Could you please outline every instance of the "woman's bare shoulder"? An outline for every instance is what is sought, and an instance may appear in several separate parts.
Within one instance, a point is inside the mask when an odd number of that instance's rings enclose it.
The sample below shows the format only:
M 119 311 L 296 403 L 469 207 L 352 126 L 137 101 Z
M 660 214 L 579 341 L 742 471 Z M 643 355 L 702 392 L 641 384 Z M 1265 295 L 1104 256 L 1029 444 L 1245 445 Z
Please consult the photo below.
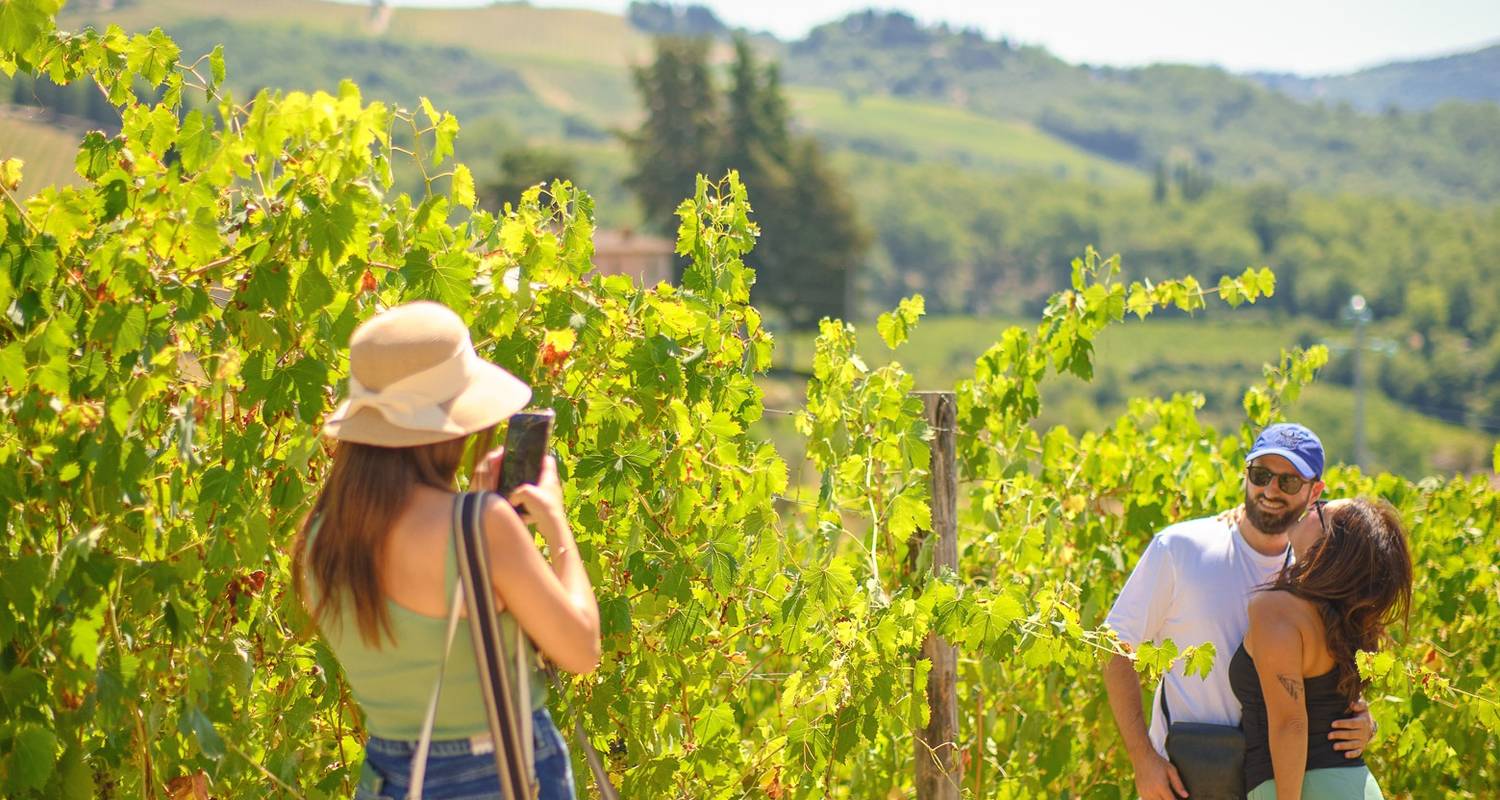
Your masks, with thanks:
M 1289 626 L 1304 630 L 1315 632 L 1318 622 L 1317 610 L 1313 603 L 1286 591 L 1278 590 L 1270 590 L 1255 593 L 1251 598 L 1249 605 L 1249 620 L 1252 627 L 1262 629 L 1275 627 L 1280 628 Z
M 483 519 L 486 532 L 491 543 L 491 548 L 533 547 L 529 530 L 511 505 L 499 495 L 491 493 L 484 497 Z

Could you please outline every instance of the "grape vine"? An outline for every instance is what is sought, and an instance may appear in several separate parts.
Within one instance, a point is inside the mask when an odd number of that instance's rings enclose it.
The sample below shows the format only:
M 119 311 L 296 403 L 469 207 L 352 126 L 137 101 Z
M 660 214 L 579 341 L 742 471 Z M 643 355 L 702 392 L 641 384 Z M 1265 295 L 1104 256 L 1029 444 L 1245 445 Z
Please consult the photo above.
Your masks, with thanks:
M 1005 329 L 959 386 L 960 569 L 931 578 L 920 532 L 928 526 L 928 428 L 901 366 L 866 367 L 847 323 L 824 321 L 797 430 L 818 478 L 804 486 L 756 431 L 773 343 L 749 301 L 756 225 L 738 177 L 704 180 L 679 209 L 678 253 L 690 262 L 680 286 L 635 287 L 627 278 L 591 275 L 593 200 L 566 182 L 533 189 L 498 215 L 476 208 L 471 173 L 450 159 L 459 121 L 424 102 L 416 112 L 363 101 L 351 82 L 334 94 L 268 91 L 240 100 L 221 89 L 227 68 L 218 50 L 189 62 L 165 34 L 55 30 L 56 0 L 6 0 L 0 7 L 0 67 L 91 83 L 121 110 L 119 135 L 88 134 L 77 154 L 84 185 L 15 196 L 23 163 L 2 164 L 4 244 L 0 254 L 0 525 L 0 784 L 6 797 L 348 797 L 361 752 L 361 722 L 335 662 L 288 591 L 288 543 L 329 461 L 316 425 L 339 394 L 350 330 L 380 308 L 419 297 L 444 301 L 466 317 L 482 353 L 519 373 L 558 414 L 558 450 L 580 550 L 598 590 L 604 631 L 604 664 L 552 700 L 565 725 L 581 716 L 626 797 L 891 797 L 911 786 L 912 733 L 926 715 L 921 639 L 936 630 L 959 646 L 963 786 L 972 797 L 1128 797 L 1130 781 L 1097 673 L 1101 654 L 1121 649 L 1097 624 L 1149 534 L 1169 521 L 1233 506 L 1249 430 L 1276 417 L 1327 358 L 1321 348 L 1287 353 L 1245 397 L 1246 427 L 1222 434 L 1197 421 L 1199 397 L 1141 400 L 1105 431 L 1035 430 L 1040 381 L 1053 372 L 1090 376 L 1094 336 L 1131 314 L 1253 301 L 1275 290 L 1271 272 L 1256 268 L 1209 288 L 1191 280 L 1122 284 L 1117 261 L 1087 251 L 1035 330 Z M 1381 494 L 1408 516 L 1421 577 L 1413 621 L 1392 650 L 1366 657 L 1384 733 L 1370 754 L 1388 792 L 1478 798 L 1500 786 L 1500 722 L 1495 699 L 1499 498 L 1480 478 L 1410 482 L 1340 466 L 1330 473 L 1332 492 Z M 1158 673 L 1180 657 L 1202 670 L 1216 653 L 1170 643 L 1135 654 L 1143 672 Z M 891 348 L 921 322 L 923 302 L 912 297 L 876 323 Z M 403 158 L 419 166 L 424 192 L 397 192 L 391 170 Z

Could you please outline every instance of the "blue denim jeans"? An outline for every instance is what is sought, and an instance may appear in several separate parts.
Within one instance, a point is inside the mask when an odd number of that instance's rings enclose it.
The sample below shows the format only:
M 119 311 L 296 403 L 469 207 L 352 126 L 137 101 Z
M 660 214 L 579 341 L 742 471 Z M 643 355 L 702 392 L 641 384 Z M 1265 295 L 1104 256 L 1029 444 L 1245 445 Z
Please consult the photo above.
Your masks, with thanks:
M 431 741 L 423 792 L 424 800 L 503 800 L 493 754 L 488 752 L 475 753 L 469 738 Z M 418 742 L 371 737 L 366 744 L 366 754 L 354 800 L 404 800 L 408 793 L 412 758 Z M 534 766 L 539 788 L 539 800 L 574 800 L 574 785 L 567 746 L 547 710 L 543 708 L 533 713 Z

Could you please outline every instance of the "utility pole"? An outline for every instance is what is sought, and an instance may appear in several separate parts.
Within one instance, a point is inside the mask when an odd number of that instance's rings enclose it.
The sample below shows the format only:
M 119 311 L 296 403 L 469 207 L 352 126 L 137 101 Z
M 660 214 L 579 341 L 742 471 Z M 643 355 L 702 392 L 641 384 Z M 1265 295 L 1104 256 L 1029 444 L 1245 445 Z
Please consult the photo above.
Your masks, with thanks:
M 1365 299 L 1361 294 L 1355 294 L 1349 300 L 1348 316 L 1353 320 L 1355 329 L 1355 341 L 1352 354 L 1354 374 L 1353 378 L 1355 398 L 1354 407 L 1354 425 L 1353 446 L 1355 463 L 1363 470 L 1369 465 L 1365 434 L 1365 377 L 1364 370 L 1365 326 L 1372 320 L 1372 313 L 1369 309 Z

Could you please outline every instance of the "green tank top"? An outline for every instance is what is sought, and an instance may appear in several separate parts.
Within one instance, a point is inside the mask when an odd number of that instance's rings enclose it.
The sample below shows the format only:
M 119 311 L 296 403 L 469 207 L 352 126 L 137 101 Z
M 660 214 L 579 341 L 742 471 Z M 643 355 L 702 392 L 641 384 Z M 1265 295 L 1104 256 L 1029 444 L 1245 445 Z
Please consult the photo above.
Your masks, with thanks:
M 364 713 L 367 733 L 386 739 L 418 740 L 446 641 L 447 618 L 430 617 L 386 600 L 394 642 L 385 639 L 380 650 L 367 645 L 359 633 L 352 604 L 346 596 L 338 624 L 319 628 L 343 668 L 354 698 Z M 468 623 L 459 621 L 444 677 L 432 738 L 451 739 L 489 733 L 488 722 L 477 673 L 476 658 Z M 545 706 L 547 688 L 540 672 L 534 665 L 528 675 L 533 712 Z M 457 578 L 456 558 L 450 536 L 444 563 L 444 596 L 452 598 Z M 517 623 L 508 612 L 498 614 L 504 642 L 514 641 Z M 528 664 L 536 665 L 535 652 L 529 639 L 522 636 Z M 315 521 L 308 540 L 309 549 L 318 532 L 320 521 Z M 319 590 L 315 584 L 309 587 L 315 595 Z

